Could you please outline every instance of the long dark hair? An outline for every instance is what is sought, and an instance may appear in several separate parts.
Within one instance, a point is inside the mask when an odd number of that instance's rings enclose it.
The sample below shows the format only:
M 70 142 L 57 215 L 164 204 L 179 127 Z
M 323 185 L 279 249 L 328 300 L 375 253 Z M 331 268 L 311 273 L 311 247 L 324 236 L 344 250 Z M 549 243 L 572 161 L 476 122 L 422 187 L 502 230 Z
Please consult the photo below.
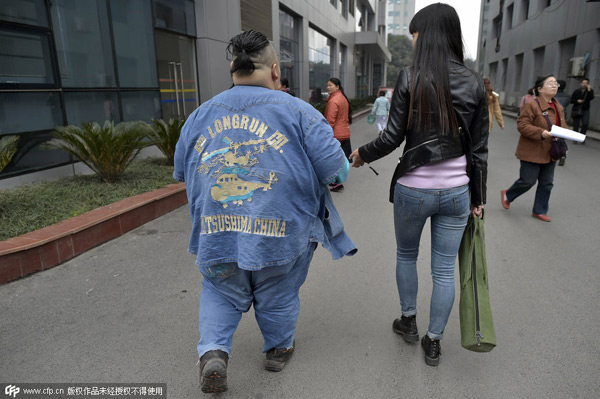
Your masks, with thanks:
M 270 43 L 268 39 L 263 33 L 251 29 L 235 36 L 231 39 L 227 47 L 228 59 L 232 59 L 233 65 L 230 70 L 231 74 L 236 73 L 242 76 L 246 76 L 252 74 L 256 68 L 255 63 L 261 63 L 268 62 L 265 56 L 266 51 L 269 47 Z
M 415 105 L 413 101 L 415 94 L 418 99 L 416 106 L 417 114 L 417 126 L 423 130 L 428 130 L 431 126 L 433 110 L 433 105 L 437 103 L 439 115 L 440 128 L 443 133 L 451 131 L 456 133 L 458 129 L 458 122 L 454 111 L 449 80 L 449 60 L 453 59 L 464 64 L 464 55 L 460 20 L 454 8 L 446 4 L 437 3 L 426 7 L 416 13 L 409 25 L 410 34 L 418 33 L 415 47 L 412 67 L 413 75 L 411 81 L 408 126 L 412 124 L 412 116 Z
M 339 89 L 345 98 L 348 103 L 348 116 L 349 124 L 353 123 L 352 122 L 352 109 L 350 101 L 346 95 L 341 85 L 341 81 L 337 78 L 333 77 L 328 80 L 328 81 L 339 87 Z

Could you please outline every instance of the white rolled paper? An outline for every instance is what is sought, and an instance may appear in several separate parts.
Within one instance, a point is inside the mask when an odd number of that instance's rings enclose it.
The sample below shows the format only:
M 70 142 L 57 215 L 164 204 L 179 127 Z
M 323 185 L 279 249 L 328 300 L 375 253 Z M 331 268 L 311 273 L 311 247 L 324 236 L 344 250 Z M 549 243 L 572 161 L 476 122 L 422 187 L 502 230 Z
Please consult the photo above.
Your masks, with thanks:
M 579 142 L 583 142 L 585 140 L 586 136 L 580 133 L 567 129 L 554 125 L 553 125 L 550 133 L 552 136 L 575 141 Z

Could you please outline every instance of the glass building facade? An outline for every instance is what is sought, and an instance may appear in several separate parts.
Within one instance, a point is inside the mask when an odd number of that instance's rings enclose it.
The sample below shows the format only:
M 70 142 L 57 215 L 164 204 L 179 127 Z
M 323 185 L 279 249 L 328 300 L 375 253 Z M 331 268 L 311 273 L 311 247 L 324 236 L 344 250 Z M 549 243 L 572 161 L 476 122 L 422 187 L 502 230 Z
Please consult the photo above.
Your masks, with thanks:
M 232 82 L 224 50 L 230 38 L 249 28 L 262 31 L 279 51 L 282 76 L 288 78 L 291 87 L 298 97 L 316 104 L 327 99 L 326 84 L 330 77 L 339 77 L 349 98 L 366 97 L 379 87 L 385 75 L 384 64 L 392 59 L 385 45 L 385 36 L 376 23 L 378 15 L 384 16 L 387 2 L 368 0 L 285 0 L 275 8 L 272 0 L 0 0 L 0 136 L 19 135 L 18 149 L 10 164 L 0 172 L 0 190 L 23 183 L 89 172 L 83 165 L 61 150 L 44 150 L 43 146 L 57 126 L 76 125 L 89 122 L 150 120 L 154 118 L 185 118 L 204 101 L 229 88 Z
M 310 27 L 308 31 L 308 50 L 309 72 L 309 83 L 311 95 L 309 101 L 312 103 L 321 103 L 327 96 L 326 86 L 328 79 L 334 76 L 333 67 L 333 53 L 332 48 L 333 44 L 331 39 L 315 29 Z
M 194 0 L 160 0 L 148 1 L 126 0 L 1 0 L 0 5 L 0 136 L 15 135 L 20 136 L 18 150 L 12 161 L 0 174 L 3 178 L 68 164 L 74 161 L 69 155 L 59 150 L 45 150 L 39 147 L 49 139 L 55 127 L 110 120 L 115 122 L 175 117 L 184 118 L 198 105 L 197 76 L 193 42 L 195 38 Z

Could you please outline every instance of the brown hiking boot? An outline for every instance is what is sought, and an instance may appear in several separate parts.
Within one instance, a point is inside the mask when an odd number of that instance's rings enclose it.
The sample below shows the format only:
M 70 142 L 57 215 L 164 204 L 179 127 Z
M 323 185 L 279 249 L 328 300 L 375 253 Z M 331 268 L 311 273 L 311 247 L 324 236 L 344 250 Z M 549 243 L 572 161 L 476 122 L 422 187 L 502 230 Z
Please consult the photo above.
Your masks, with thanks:
M 295 347 L 295 340 L 291 348 L 273 349 L 266 352 L 266 356 L 265 369 L 269 371 L 278 372 L 282 370 L 293 355 Z

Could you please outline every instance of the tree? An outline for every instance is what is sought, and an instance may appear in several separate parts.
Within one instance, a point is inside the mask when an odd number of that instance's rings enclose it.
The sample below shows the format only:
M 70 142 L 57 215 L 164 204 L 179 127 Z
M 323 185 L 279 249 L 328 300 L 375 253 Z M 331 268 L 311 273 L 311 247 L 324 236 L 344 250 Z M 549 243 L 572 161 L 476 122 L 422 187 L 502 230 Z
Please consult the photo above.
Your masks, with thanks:
M 412 40 L 403 35 L 398 35 L 388 34 L 388 49 L 393 57 L 387 68 L 387 78 L 386 85 L 389 87 L 394 87 L 398 76 L 401 69 L 412 64 L 413 57 Z
M 149 144 L 144 141 L 151 129 L 149 125 L 143 122 L 121 122 L 115 125 L 113 121 L 106 120 L 103 127 L 96 123 L 82 123 L 82 129 L 75 126 L 58 126 L 52 134 L 54 138 L 46 143 L 42 148 L 49 149 L 61 149 L 78 158 L 106 182 L 113 183 L 117 181 L 121 175 L 141 150 Z

